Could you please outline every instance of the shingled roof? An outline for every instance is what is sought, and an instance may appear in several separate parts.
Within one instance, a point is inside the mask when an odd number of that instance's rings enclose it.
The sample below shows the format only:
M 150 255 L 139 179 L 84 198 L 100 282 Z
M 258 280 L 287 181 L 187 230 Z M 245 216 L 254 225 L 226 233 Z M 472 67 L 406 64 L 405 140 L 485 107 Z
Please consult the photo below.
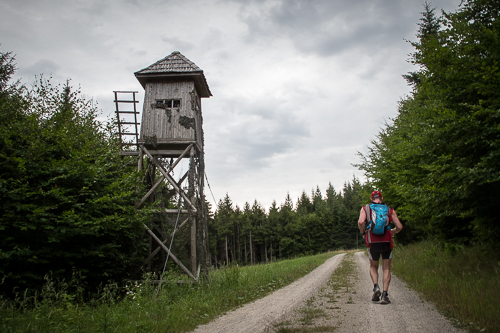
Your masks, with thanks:
M 202 71 L 198 66 L 188 59 L 178 51 L 173 51 L 170 55 L 143 69 L 135 73 L 136 74 L 158 73 L 177 72 L 189 72 Z
M 162 81 L 166 79 L 172 80 L 186 78 L 192 78 L 195 82 L 201 97 L 208 97 L 212 96 L 205 77 L 202 71 L 198 66 L 183 55 L 178 51 L 173 51 L 170 55 L 141 70 L 134 73 L 136 77 L 144 88 L 147 82 L 158 81 Z

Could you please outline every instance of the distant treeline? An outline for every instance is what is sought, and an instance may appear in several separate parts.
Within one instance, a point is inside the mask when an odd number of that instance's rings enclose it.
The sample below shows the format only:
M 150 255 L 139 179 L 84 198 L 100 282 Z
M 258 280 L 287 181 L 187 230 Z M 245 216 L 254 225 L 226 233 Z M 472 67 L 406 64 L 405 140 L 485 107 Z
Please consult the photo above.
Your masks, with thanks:
M 357 222 L 361 205 L 369 198 L 369 189 L 364 188 L 355 176 L 352 181 L 345 183 L 341 192 L 337 193 L 330 183 L 324 197 L 318 187 L 309 195 L 304 191 L 295 205 L 288 193 L 283 204 L 279 205 L 274 201 L 267 212 L 256 200 L 251 206 L 247 201 L 242 208 L 233 204 L 228 194 L 218 203 L 215 214 L 209 221 L 209 230 L 210 252 L 212 256 L 212 263 L 216 265 L 231 263 L 240 263 L 247 264 L 264 263 L 274 260 L 318 253 L 341 248 L 348 249 L 357 247 L 359 232 L 357 226 Z M 358 244 L 363 245 L 365 241 L 361 238 Z

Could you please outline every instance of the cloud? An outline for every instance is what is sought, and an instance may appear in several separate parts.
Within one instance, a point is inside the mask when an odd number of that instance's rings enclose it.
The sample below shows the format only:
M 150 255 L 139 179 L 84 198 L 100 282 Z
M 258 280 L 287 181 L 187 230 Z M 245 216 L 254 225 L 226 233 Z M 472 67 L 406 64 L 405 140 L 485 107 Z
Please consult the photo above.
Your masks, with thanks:
M 174 37 L 168 37 L 164 35 L 159 39 L 165 43 L 172 49 L 177 50 L 183 50 L 183 52 L 191 50 L 194 48 L 194 44 L 190 42 L 187 42 L 178 38 Z
M 384 121 L 397 113 L 397 101 L 410 91 L 401 75 L 414 68 L 405 61 L 412 49 L 403 39 L 413 39 L 423 6 L 420 1 L 354 0 L 185 0 L 117 0 L 112 3 L 101 0 L 78 1 L 42 0 L 0 1 L 0 32 L 2 36 L 2 50 L 17 53 L 19 72 L 29 83 L 35 74 L 54 74 L 53 84 L 62 83 L 68 78 L 86 94 L 99 101 L 105 116 L 114 113 L 113 90 L 131 90 L 139 92 L 138 99 L 143 101 L 144 91 L 132 73 L 178 50 L 204 70 L 213 97 L 202 102 L 203 108 L 207 173 L 213 190 L 218 199 L 228 192 L 235 203 L 239 204 L 256 199 L 266 207 L 275 199 L 281 203 L 289 191 L 294 203 L 303 190 L 307 192 L 318 184 L 323 191 L 330 181 L 338 189 L 355 174 L 361 174 L 350 164 L 359 160 L 355 151 L 363 151 L 383 125 Z M 456 9 L 460 0 L 434 0 L 432 5 L 450 10 Z
M 289 152 L 300 144 L 301 140 L 307 139 L 310 135 L 310 130 L 307 123 L 303 122 L 301 116 L 297 114 L 300 109 L 289 109 L 285 106 L 281 108 L 272 108 L 281 103 L 270 96 L 265 99 L 255 101 L 244 97 L 227 100 L 221 107 L 226 113 L 214 116 L 206 115 L 205 130 L 206 136 L 217 148 L 217 154 L 220 167 L 226 169 L 225 175 L 244 169 L 250 169 L 257 171 L 267 167 L 269 161 Z
M 46 77 L 53 76 L 58 76 L 61 67 L 53 61 L 48 59 L 43 59 L 36 61 L 33 65 L 20 68 L 17 72 L 17 74 L 27 79 L 31 80 L 36 75 L 44 74 Z
M 256 2 L 241 6 L 240 17 L 248 26 L 247 38 L 249 42 L 258 43 L 265 43 L 274 39 L 284 38 L 292 40 L 296 49 L 305 54 L 311 53 L 324 57 L 340 54 L 347 51 L 372 52 L 376 49 L 381 50 L 400 42 L 414 31 L 414 27 L 405 23 L 414 16 L 417 10 L 421 10 L 418 3 L 405 1 L 368 0 L 358 1 L 345 0 L 341 1 L 319 0 L 308 1 L 292 0 L 282 0 L 262 3 Z

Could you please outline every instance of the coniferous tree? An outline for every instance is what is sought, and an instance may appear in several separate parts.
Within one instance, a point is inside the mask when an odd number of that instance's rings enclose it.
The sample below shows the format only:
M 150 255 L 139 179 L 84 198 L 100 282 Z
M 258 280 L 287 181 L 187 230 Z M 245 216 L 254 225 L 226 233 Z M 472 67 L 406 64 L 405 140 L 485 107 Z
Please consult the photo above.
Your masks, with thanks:
M 51 272 L 54 279 L 70 279 L 74 272 L 80 272 L 90 287 L 111 279 L 120 280 L 130 275 L 136 265 L 144 259 L 143 224 L 147 219 L 134 208 L 134 202 L 143 191 L 137 171 L 125 168 L 128 158 L 119 158 L 117 140 L 112 123 L 104 123 L 98 120 L 99 111 L 92 102 L 87 100 L 69 86 L 54 86 L 47 80 L 40 78 L 30 90 L 9 84 L 8 80 L 13 73 L 13 58 L 8 54 L 1 54 L 0 59 L 0 179 L 1 186 L 0 197 L 0 272 L 3 282 L 0 288 L 8 294 L 13 286 L 39 288 L 46 274 Z
M 430 237 L 436 238 L 443 242 L 470 243 L 474 241 L 495 244 L 499 234 L 497 225 L 498 217 L 493 213 L 500 198 L 498 188 L 500 177 L 498 161 L 500 157 L 498 124 L 500 103 L 497 92 L 500 78 L 498 74 L 500 29 L 499 22 L 500 6 L 497 0 L 465 0 L 456 12 L 444 13 L 438 20 L 425 13 L 419 32 L 420 43 L 413 43 L 416 49 L 413 61 L 420 67 L 419 75 L 420 81 L 412 95 L 401 101 L 397 117 L 377 136 L 361 166 L 373 183 L 388 196 L 407 226 L 401 235 L 410 241 Z M 431 22 L 442 21 L 442 28 L 436 32 L 437 25 Z

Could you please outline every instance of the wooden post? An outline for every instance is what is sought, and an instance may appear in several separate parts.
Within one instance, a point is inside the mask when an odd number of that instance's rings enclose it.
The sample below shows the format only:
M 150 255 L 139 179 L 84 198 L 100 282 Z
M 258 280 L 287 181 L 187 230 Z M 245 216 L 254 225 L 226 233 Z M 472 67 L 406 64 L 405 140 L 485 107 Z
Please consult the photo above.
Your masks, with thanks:
M 152 250 L 152 239 L 150 235 L 148 240 L 149 248 L 148 250 L 149 256 L 151 256 Z M 151 263 L 152 262 L 148 261 L 147 270 L 149 272 L 151 272 Z
M 140 172 L 143 168 L 143 152 L 140 148 L 139 150 L 138 161 L 138 172 Z
M 211 259 L 208 247 L 208 237 L 207 214 L 206 202 L 204 192 L 204 181 L 205 177 L 204 164 L 204 154 L 203 149 L 198 152 L 198 200 L 199 200 L 197 204 L 200 209 L 197 215 L 197 232 L 198 236 L 197 240 L 198 248 L 197 252 L 198 256 L 198 261 L 201 267 L 201 277 L 208 277 L 208 272 L 211 265 Z
M 192 203 L 194 203 L 196 199 L 195 196 L 195 159 L 194 161 L 195 150 L 193 146 L 191 146 L 190 153 L 190 160 L 188 182 L 188 195 Z M 196 238 L 196 221 L 195 212 L 190 213 L 191 225 L 191 268 L 194 275 L 197 268 Z

